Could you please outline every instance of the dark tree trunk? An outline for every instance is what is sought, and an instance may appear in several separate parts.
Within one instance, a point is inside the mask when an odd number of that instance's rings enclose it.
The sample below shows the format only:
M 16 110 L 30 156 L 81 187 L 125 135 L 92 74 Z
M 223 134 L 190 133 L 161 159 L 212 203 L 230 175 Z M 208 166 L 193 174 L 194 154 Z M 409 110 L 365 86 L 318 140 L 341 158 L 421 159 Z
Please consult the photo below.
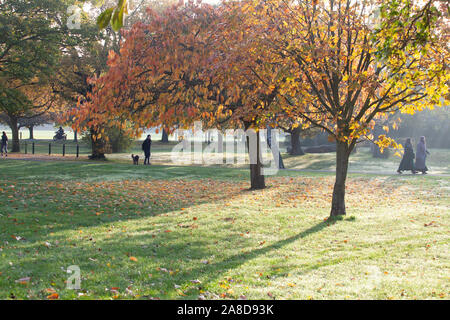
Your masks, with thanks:
M 11 151 L 14 152 L 20 152 L 20 147 L 19 132 L 18 121 L 17 119 L 13 117 L 9 117 L 10 119 L 9 123 L 12 133 L 12 147 Z
M 336 178 L 333 193 L 332 201 L 331 216 L 337 216 L 346 214 L 345 200 L 345 187 L 348 169 L 349 157 L 351 150 L 347 143 L 338 141 L 337 143 L 336 162 Z
M 291 132 L 291 150 L 290 154 L 293 155 L 305 155 L 305 153 L 302 148 L 301 145 L 300 138 L 300 134 L 301 130 L 300 126 L 296 128 Z
M 256 152 L 251 152 L 250 139 L 251 138 L 247 137 L 247 142 L 249 151 L 250 161 L 250 172 L 251 188 L 252 190 L 261 189 L 265 189 L 265 182 L 264 175 L 261 174 L 262 165 L 261 161 L 260 138 L 259 132 L 256 132 Z
M 95 133 L 92 129 L 91 132 L 91 137 L 92 153 L 89 157 L 89 159 L 94 160 L 102 160 L 106 159 L 105 154 L 105 143 L 103 139 L 95 139 L 92 137 L 96 134 Z
M 78 142 L 78 134 L 77 130 L 74 130 L 74 142 Z
M 161 142 L 164 143 L 169 143 L 169 139 L 168 134 L 166 130 L 167 129 L 163 129 L 162 133 L 162 137 Z
M 28 127 L 29 131 L 29 139 L 32 140 L 34 139 L 34 126 L 30 126 Z
M 284 163 L 278 148 L 272 148 L 272 142 L 277 143 L 279 142 L 277 141 L 272 141 L 272 128 L 269 126 L 267 126 L 267 143 L 272 152 L 272 154 L 273 158 L 276 162 L 278 157 L 278 169 L 285 169 Z M 275 151 L 278 150 L 278 152 Z

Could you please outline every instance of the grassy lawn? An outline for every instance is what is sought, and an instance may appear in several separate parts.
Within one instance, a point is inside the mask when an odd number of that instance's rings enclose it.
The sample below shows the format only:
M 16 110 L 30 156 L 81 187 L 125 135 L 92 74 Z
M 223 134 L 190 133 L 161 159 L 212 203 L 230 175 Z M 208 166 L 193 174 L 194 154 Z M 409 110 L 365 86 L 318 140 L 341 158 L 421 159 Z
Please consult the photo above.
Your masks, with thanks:
M 393 151 L 387 159 L 373 158 L 369 148 L 359 148 L 357 153 L 351 155 L 349 167 L 349 172 L 363 172 L 377 174 L 381 173 L 383 174 L 390 173 L 395 174 L 401 160 L 398 156 L 393 155 Z M 293 156 L 283 153 L 282 155 L 285 168 L 303 170 L 312 170 L 335 171 L 335 153 L 312 154 L 307 154 L 303 156 Z M 427 165 L 430 173 L 439 174 L 450 174 L 450 149 L 430 149 L 431 154 L 427 159 Z M 152 149 L 152 163 L 166 165 L 172 162 L 171 151 L 175 144 L 174 142 L 169 145 L 157 143 Z M 109 160 L 122 163 L 131 163 L 130 154 L 132 153 L 139 154 L 143 153 L 137 148 L 127 153 L 106 155 Z M 226 165 L 222 159 L 225 155 L 204 154 L 204 156 L 219 159 L 224 163 L 221 167 L 230 167 L 247 168 L 247 165 Z M 265 154 L 265 159 L 272 160 L 272 154 Z
M 356 153 L 352 154 L 350 158 L 349 171 L 379 174 L 393 173 L 395 174 L 401 159 L 392 152 L 387 159 L 373 158 L 369 148 L 365 147 L 360 147 Z M 335 152 L 330 153 L 316 154 L 307 154 L 303 156 L 291 156 L 286 153 L 282 153 L 283 160 L 286 168 L 302 170 L 316 170 L 331 171 L 335 170 Z M 431 154 L 427 159 L 427 164 L 430 173 L 439 174 L 450 174 L 450 149 L 430 149 Z M 152 144 L 152 163 L 160 165 L 173 165 L 172 151 L 178 143 L 173 141 L 167 144 L 156 140 Z M 35 140 L 35 152 L 36 156 L 48 155 L 50 142 L 52 145 L 52 157 L 61 157 L 63 150 L 63 142 L 55 142 L 51 140 Z M 130 155 L 135 154 L 142 155 L 141 164 L 143 161 L 143 156 L 141 148 L 142 141 L 134 141 L 128 152 L 107 155 L 108 160 L 113 162 L 127 164 L 131 163 Z M 222 154 L 204 153 L 203 157 L 211 159 L 219 159 L 222 164 L 218 165 L 209 165 L 213 167 L 222 167 L 247 168 L 247 165 L 225 164 L 226 153 Z M 77 144 L 72 141 L 65 142 L 66 148 L 66 158 L 74 159 Z M 80 139 L 80 160 L 86 160 L 91 151 L 90 147 Z M 21 146 L 22 155 L 25 151 L 25 143 L 27 143 L 27 156 L 31 157 L 32 148 L 30 141 L 22 141 Z M 264 154 L 265 159 L 271 161 L 273 156 L 269 153 Z M 185 162 L 175 163 L 177 165 L 189 165 L 189 161 Z M 194 153 L 188 153 L 192 162 Z M 20 157 L 20 154 L 10 154 L 14 157 Z M 207 143 L 203 143 L 203 150 L 207 147 Z M 179 156 L 174 158 L 181 160 Z M 238 154 L 234 154 L 235 159 Z
M 353 174 L 349 176 L 347 192 L 348 216 L 341 220 L 327 221 L 334 177 L 331 173 L 283 172 L 278 176 L 268 178 L 268 189 L 249 192 L 248 170 L 238 169 L 162 166 L 138 167 L 122 163 L 44 162 L 0 160 L 0 299 L 47 299 L 56 293 L 60 299 L 199 299 L 229 299 L 244 296 L 248 299 L 448 299 L 450 293 L 449 208 L 450 177 L 432 176 L 393 176 Z M 82 278 L 80 291 L 66 289 L 67 267 L 72 265 L 79 265 Z
M 384 173 L 390 172 L 395 173 L 400 163 L 401 159 L 400 157 L 394 155 L 394 151 L 390 153 L 390 155 L 387 159 L 375 158 L 372 155 L 369 148 L 363 147 L 365 148 L 358 148 L 356 153 L 352 154 L 350 158 L 349 170 L 357 172 Z M 294 156 L 284 155 L 284 160 L 286 167 L 307 170 L 335 170 L 335 153 L 326 153 L 322 154 L 307 154 L 303 156 Z M 429 149 L 430 154 L 427 158 L 427 166 L 431 173 L 444 174 L 450 174 L 450 149 Z

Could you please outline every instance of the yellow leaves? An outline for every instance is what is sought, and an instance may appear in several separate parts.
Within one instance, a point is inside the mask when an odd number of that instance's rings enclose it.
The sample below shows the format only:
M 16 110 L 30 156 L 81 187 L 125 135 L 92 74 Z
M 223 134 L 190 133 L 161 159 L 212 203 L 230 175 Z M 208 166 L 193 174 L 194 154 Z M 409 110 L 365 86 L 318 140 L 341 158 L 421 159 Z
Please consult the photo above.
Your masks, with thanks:
M 224 107 L 223 104 L 219 104 L 218 108 L 217 109 L 217 114 L 220 115 L 221 115 Z
M 381 154 L 382 153 L 383 153 L 385 148 L 389 148 L 390 147 L 398 149 L 402 147 L 402 146 L 396 143 L 395 140 L 385 135 L 380 135 L 378 138 L 378 140 L 374 142 L 380 147 Z

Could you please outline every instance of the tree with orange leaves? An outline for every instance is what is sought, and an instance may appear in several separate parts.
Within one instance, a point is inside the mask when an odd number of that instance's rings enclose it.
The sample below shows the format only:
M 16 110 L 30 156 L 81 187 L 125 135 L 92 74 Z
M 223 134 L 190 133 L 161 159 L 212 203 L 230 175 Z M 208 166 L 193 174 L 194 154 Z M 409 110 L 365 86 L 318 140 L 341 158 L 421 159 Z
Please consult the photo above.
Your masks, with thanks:
M 350 153 L 359 141 L 373 138 L 371 134 L 375 121 L 396 112 L 413 113 L 435 105 L 442 105 L 448 97 L 448 29 L 445 25 L 449 8 L 438 1 L 429 1 L 423 4 L 412 0 L 387 1 L 373 0 L 358 2 L 347 0 L 297 1 L 275 0 L 227 2 L 216 10 L 190 4 L 184 9 L 172 9 L 165 18 L 154 15 L 148 25 L 134 25 L 119 55 L 110 56 L 111 71 L 96 83 L 98 90 L 87 112 L 121 121 L 121 117 L 138 115 L 136 129 L 151 125 L 177 122 L 189 124 L 196 119 L 205 119 L 217 125 L 226 121 L 244 124 L 246 128 L 261 128 L 277 115 L 302 121 L 305 126 L 313 125 L 327 132 L 337 145 L 336 162 L 336 179 L 333 192 L 331 216 L 346 214 L 345 189 Z M 398 146 L 392 139 L 380 135 L 377 142 L 381 147 Z M 258 164 L 252 172 L 252 187 L 264 187 L 264 180 L 253 179 L 258 177 Z
M 391 1 L 370 1 L 331 0 L 303 1 L 270 0 L 260 1 L 240 1 L 236 7 L 245 15 L 240 28 L 253 27 L 248 52 L 254 48 L 265 48 L 265 63 L 269 65 L 280 64 L 284 65 L 284 72 L 274 84 L 270 84 L 264 74 L 258 74 L 260 85 L 278 89 L 277 96 L 286 102 L 281 104 L 283 112 L 293 117 L 299 117 L 304 122 L 321 128 L 335 140 L 337 145 L 336 164 L 336 178 L 333 194 L 331 216 L 346 214 L 345 187 L 350 153 L 358 142 L 364 139 L 373 139 L 371 132 L 377 119 L 383 119 L 396 112 L 413 113 L 437 105 L 441 106 L 448 102 L 448 83 L 450 79 L 447 62 L 449 58 L 448 35 L 448 6 L 439 1 L 420 2 L 407 0 Z M 376 142 L 383 148 L 390 146 L 399 147 L 394 141 L 385 136 L 379 136 Z
M 232 26 L 239 23 L 228 6 L 216 9 L 211 6 L 190 3 L 185 6 L 178 5 L 168 9 L 161 15 L 149 9 L 148 25 L 138 21 L 129 31 L 122 30 L 125 40 L 118 54 L 111 52 L 109 60 L 109 72 L 94 80 L 95 88 L 87 104 L 81 106 L 81 111 L 76 114 L 76 127 L 97 126 L 101 137 L 104 132 L 101 126 L 105 119 L 111 124 L 121 126 L 126 118 L 136 125 L 131 129 L 136 136 L 140 134 L 142 128 L 164 125 L 169 127 L 189 125 L 198 120 L 204 121 L 207 127 L 240 127 L 257 130 L 265 127 L 267 120 L 266 114 L 275 101 L 276 93 L 274 89 L 255 85 L 257 79 L 253 68 L 262 72 L 273 72 L 256 61 L 251 63 L 252 67 L 242 67 L 241 62 L 246 53 L 237 46 L 230 51 L 229 43 L 237 44 L 247 36 Z M 261 172 L 261 157 L 250 158 L 251 180 L 251 187 L 257 189 L 265 187 L 264 177 Z M 260 153 L 260 137 L 256 134 L 256 154 Z

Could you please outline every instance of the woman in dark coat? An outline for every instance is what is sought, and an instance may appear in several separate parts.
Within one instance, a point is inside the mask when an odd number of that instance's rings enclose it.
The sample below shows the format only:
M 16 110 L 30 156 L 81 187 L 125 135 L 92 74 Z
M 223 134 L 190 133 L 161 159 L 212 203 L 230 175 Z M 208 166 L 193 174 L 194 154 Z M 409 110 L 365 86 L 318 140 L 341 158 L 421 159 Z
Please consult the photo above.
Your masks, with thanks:
M 3 130 L 1 138 L 1 154 L 2 158 L 4 153 L 5 153 L 6 158 L 7 156 L 8 139 L 6 134 Z
M 417 146 L 417 152 L 416 156 L 415 169 L 422 172 L 422 174 L 426 174 L 426 171 L 428 171 L 428 169 L 426 166 L 426 159 L 427 155 L 431 154 L 427 151 L 425 138 L 426 137 L 422 136 Z
M 404 150 L 404 154 L 398 169 L 397 172 L 401 175 L 402 171 L 409 170 L 414 174 L 416 173 L 414 165 L 414 159 L 415 155 L 413 149 L 412 143 L 411 142 L 411 138 L 407 138 L 406 141 Z
M 142 150 L 144 151 L 145 157 L 144 161 L 144 165 L 150 165 L 151 147 L 152 142 L 151 137 L 151 135 L 148 135 L 146 139 L 144 141 L 142 145 Z

